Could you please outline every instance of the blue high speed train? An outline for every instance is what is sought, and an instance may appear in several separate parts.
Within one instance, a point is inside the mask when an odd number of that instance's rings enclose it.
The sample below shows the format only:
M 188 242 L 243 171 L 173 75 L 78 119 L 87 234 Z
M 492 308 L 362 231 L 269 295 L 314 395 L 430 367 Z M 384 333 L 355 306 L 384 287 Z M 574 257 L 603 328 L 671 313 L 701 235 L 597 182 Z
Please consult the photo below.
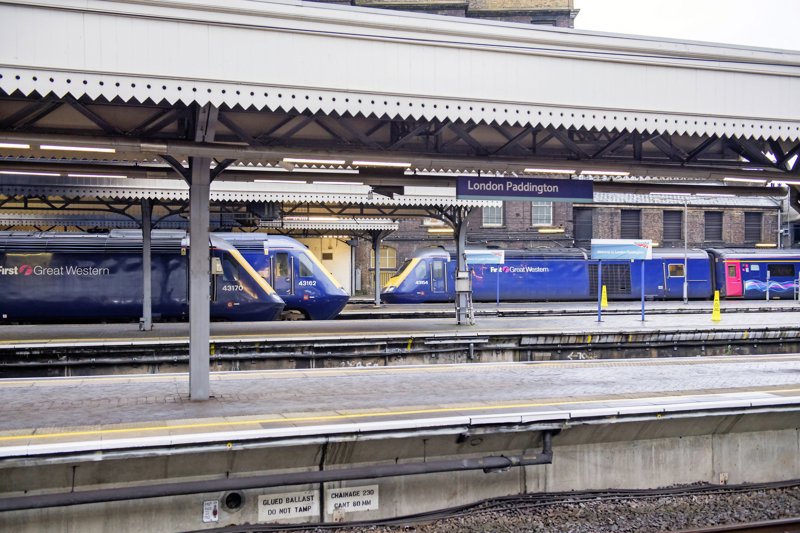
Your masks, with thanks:
M 349 301 L 349 296 L 342 286 L 307 247 L 295 239 L 285 236 L 256 233 L 214 233 L 236 247 L 261 276 L 273 287 L 286 304 L 283 313 L 283 319 L 301 319 L 324 320 L 335 318 Z
M 120 320 L 136 320 L 142 314 L 142 238 L 140 232 L 112 232 L 108 234 L 38 233 L 0 232 L 0 277 L 2 284 L 0 295 L 0 318 L 7 321 Z M 247 321 L 276 320 L 280 315 L 285 303 L 232 245 L 212 234 L 210 238 L 211 268 L 211 318 L 216 320 Z M 188 246 L 182 235 L 174 232 L 154 232 L 152 240 L 152 309 L 154 318 L 187 320 L 189 312 L 188 291 Z
M 643 283 L 646 297 L 656 299 L 682 298 L 685 279 L 688 297 L 692 299 L 709 299 L 717 289 L 724 298 L 766 298 L 768 286 L 770 298 L 794 298 L 800 271 L 800 254 L 795 250 L 774 250 L 770 251 L 737 249 L 681 250 L 658 249 L 653 251 L 653 259 L 645 261 L 644 280 L 639 264 L 624 260 L 602 262 L 602 284 L 606 286 L 609 298 L 635 299 L 640 297 Z M 474 301 L 560 301 L 597 299 L 599 261 L 589 259 L 588 253 L 581 249 L 544 249 L 539 251 L 501 250 L 496 256 L 502 256 L 502 264 L 483 263 L 469 260 L 471 254 L 486 257 L 487 250 L 467 250 Z M 449 252 L 441 248 L 419 250 L 412 259 L 405 262 L 383 288 L 382 299 L 388 303 L 413 303 L 453 301 L 456 263 Z

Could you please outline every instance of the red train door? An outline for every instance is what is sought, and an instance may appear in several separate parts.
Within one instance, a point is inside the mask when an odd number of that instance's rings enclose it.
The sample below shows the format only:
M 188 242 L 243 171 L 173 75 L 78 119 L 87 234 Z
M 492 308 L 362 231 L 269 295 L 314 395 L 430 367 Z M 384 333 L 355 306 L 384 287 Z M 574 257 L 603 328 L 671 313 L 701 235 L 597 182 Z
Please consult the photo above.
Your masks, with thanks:
M 726 271 L 726 297 L 742 297 L 743 295 L 741 271 L 741 266 L 739 261 L 729 261 L 725 263 Z

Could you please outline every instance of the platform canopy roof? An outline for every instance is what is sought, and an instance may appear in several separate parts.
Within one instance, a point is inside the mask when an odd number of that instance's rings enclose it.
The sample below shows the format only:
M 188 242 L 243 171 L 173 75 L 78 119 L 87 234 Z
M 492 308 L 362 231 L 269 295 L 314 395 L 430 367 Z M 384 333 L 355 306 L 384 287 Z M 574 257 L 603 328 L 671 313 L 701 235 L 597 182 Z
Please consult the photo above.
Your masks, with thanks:
M 139 162 L 185 162 L 190 157 L 210 157 L 222 162 L 278 164 L 288 157 L 311 156 L 343 161 L 329 167 L 363 171 L 370 162 L 405 162 L 411 170 L 524 172 L 527 167 L 615 170 L 622 166 L 634 175 L 719 177 L 731 173 L 800 174 L 800 52 L 622 35 L 296 1 L 214 0 L 97 0 L 3 0 L 0 4 L 0 143 L 0 167 L 78 159 L 87 169 L 94 163 L 124 167 Z M 212 141 L 195 142 L 197 108 L 208 104 L 215 109 Z M 435 177 L 417 175 L 407 179 L 434 183 Z M 52 144 L 79 149 L 53 152 Z M 107 150 L 85 152 L 89 146 Z

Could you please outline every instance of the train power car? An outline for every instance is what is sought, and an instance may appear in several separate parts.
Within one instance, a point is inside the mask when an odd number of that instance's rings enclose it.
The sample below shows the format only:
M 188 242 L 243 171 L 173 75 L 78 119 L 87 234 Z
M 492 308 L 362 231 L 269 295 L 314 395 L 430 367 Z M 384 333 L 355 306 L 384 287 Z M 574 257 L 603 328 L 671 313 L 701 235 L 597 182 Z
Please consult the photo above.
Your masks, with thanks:
M 238 249 L 249 263 L 271 284 L 286 304 L 282 317 L 286 319 L 301 319 L 324 320 L 335 318 L 349 301 L 349 296 L 342 286 L 307 247 L 295 239 L 285 236 L 243 232 L 241 233 L 214 233 L 226 240 Z
M 108 234 L 32 233 L 0 232 L 0 277 L 2 284 L 0 295 L 0 318 L 9 321 L 58 321 L 135 320 L 141 316 L 143 298 L 142 237 L 140 232 L 112 232 Z M 211 318 L 216 320 L 245 321 L 273 320 L 279 318 L 284 302 L 262 277 L 249 265 L 235 248 L 222 239 L 211 236 Z M 184 234 L 154 232 L 151 245 L 152 281 L 152 310 L 154 318 L 186 320 L 189 313 L 188 290 L 188 245 Z
M 467 250 L 468 266 L 471 273 L 473 299 L 477 301 L 539 301 L 590 300 L 597 297 L 598 261 L 590 260 L 586 251 L 581 249 L 543 249 L 539 251 L 504 250 L 502 263 L 471 261 L 470 256 L 485 256 L 488 250 Z M 438 248 L 420 250 L 413 258 L 405 262 L 383 288 L 382 299 L 389 303 L 451 302 L 455 297 L 454 284 L 456 262 L 448 251 Z M 653 252 L 653 259 L 645 262 L 645 295 L 650 299 L 682 298 L 684 281 L 684 250 L 659 250 Z M 602 284 L 606 285 L 609 297 L 631 299 L 640 298 L 642 281 L 639 265 L 628 260 L 602 261 Z M 686 254 L 687 286 L 689 298 L 711 298 L 713 282 L 709 256 L 704 250 L 691 250 Z
M 790 299 L 795 297 L 795 292 L 798 287 L 798 275 L 800 275 L 800 253 L 796 250 L 730 249 L 708 249 L 713 259 L 717 286 L 721 296 L 728 298 L 759 299 L 772 298 Z

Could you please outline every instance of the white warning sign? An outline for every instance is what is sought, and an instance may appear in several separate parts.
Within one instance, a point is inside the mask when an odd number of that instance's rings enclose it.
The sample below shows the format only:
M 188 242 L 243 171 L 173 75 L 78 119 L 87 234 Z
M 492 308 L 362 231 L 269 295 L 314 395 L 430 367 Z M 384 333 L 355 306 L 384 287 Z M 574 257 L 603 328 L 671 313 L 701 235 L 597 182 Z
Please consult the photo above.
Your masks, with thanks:
M 219 522 L 219 502 L 220 501 L 216 500 L 203 501 L 203 522 L 206 523 Z
M 259 522 L 271 522 L 280 520 L 314 516 L 319 516 L 320 501 L 318 497 L 317 491 L 307 491 L 303 492 L 283 493 L 278 494 L 260 495 L 258 501 L 258 518 Z
M 379 509 L 379 489 L 378 485 L 370 485 L 372 486 L 355 487 L 332 489 L 327 490 L 327 508 L 328 512 L 359 512 Z

